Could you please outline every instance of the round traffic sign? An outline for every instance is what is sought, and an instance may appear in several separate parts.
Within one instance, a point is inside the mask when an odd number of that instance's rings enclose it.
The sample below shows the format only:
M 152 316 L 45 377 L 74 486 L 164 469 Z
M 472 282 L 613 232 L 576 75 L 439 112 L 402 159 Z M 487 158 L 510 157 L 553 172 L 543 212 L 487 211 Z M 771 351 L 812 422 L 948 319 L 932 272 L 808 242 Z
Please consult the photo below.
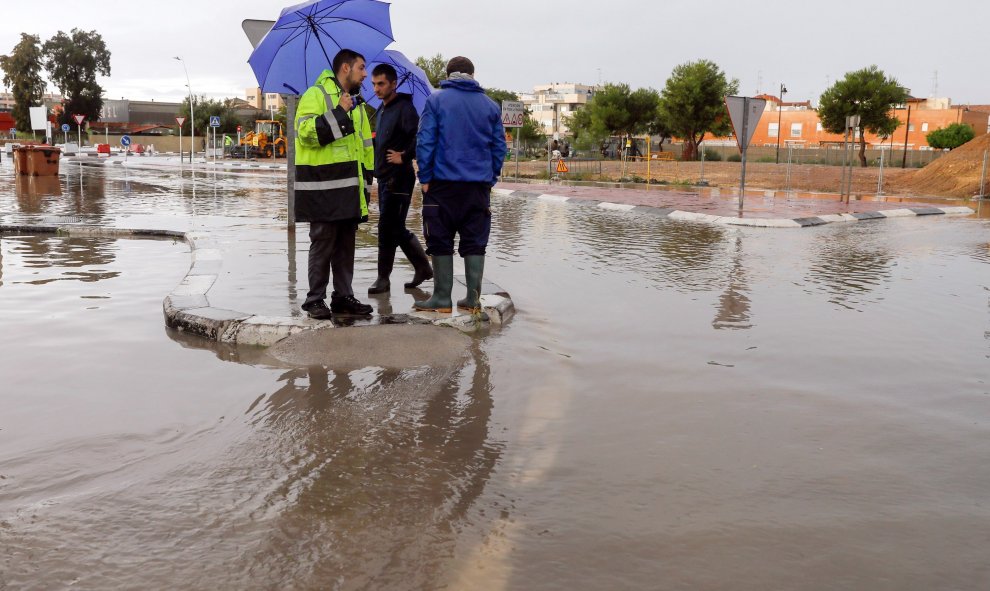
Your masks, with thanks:
M 70 129 L 70 128 L 69 124 L 65 123 L 64 122 L 61 126 L 61 130 L 64 132 L 68 132 Z
M 120 142 L 122 146 L 126 147 L 131 145 L 131 140 L 130 136 L 126 135 L 124 135 L 120 138 Z

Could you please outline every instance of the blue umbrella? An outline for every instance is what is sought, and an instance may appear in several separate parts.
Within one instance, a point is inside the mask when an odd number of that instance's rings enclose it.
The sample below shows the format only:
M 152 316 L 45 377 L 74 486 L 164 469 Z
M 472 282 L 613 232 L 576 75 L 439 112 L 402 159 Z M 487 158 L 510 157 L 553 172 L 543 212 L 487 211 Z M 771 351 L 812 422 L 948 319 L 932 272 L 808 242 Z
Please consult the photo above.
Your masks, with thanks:
M 393 41 L 388 4 L 378 0 L 314 0 L 283 9 L 279 18 L 248 59 L 263 92 L 301 94 L 312 85 L 324 69 L 330 69 L 333 58 L 340 49 L 347 48 L 367 56 L 376 56 Z
M 397 73 L 397 92 L 412 95 L 413 104 L 421 115 L 427 99 L 435 90 L 430 83 L 429 79 L 424 70 L 411 61 L 401 52 L 394 50 L 385 50 L 370 62 L 367 67 L 369 74 L 362 86 L 362 94 L 368 104 L 377 110 L 381 105 L 382 101 L 374 93 L 370 72 L 379 64 L 388 64 L 394 67 Z

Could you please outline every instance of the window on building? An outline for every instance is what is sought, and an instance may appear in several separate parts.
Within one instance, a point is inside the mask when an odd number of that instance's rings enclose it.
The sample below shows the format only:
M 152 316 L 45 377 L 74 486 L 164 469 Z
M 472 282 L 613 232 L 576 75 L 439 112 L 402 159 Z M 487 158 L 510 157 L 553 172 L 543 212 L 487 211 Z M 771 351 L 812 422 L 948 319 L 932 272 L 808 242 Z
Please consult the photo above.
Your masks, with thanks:
M 779 136 L 779 130 L 778 123 L 774 122 L 770 122 L 768 126 L 768 137 L 774 138 Z
M 927 122 L 923 122 L 921 127 L 921 131 L 923 132 L 927 132 L 929 128 L 929 124 Z
M 908 129 L 909 132 L 911 132 L 915 131 L 915 127 L 914 124 L 909 124 Z
M 793 138 L 797 138 L 801 137 L 802 133 L 803 123 L 792 123 L 791 125 L 790 136 Z
M 818 122 L 816 125 L 816 130 L 817 132 L 821 132 L 823 131 L 823 127 L 822 123 Z

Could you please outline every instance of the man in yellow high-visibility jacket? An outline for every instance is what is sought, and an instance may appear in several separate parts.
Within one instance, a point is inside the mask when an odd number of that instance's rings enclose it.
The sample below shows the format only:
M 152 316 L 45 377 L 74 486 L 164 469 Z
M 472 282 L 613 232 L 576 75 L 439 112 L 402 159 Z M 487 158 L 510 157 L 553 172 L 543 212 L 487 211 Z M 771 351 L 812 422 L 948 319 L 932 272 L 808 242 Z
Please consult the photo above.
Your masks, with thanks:
M 310 245 L 308 267 L 309 291 L 302 307 L 313 319 L 329 319 L 332 314 L 369 315 L 373 308 L 355 299 L 352 286 L 357 225 L 368 218 L 368 203 L 374 168 L 373 141 L 369 118 L 361 104 L 359 89 L 366 76 L 364 56 L 344 48 L 335 57 L 332 64 L 333 71 L 325 70 L 299 100 L 295 121 L 295 189 L 297 220 L 310 223 Z M 329 309 L 325 301 L 332 270 L 333 290 Z

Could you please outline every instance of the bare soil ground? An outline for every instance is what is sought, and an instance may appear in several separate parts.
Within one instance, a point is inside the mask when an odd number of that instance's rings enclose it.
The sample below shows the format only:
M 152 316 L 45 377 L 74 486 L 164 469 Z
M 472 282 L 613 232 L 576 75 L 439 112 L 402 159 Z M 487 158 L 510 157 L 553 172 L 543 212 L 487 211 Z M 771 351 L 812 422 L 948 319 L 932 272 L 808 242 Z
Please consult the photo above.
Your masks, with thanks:
M 985 152 L 990 148 L 990 134 L 984 134 L 974 139 L 921 169 L 909 173 L 892 180 L 891 187 L 898 192 L 915 195 L 931 195 L 968 198 L 979 194 Z

